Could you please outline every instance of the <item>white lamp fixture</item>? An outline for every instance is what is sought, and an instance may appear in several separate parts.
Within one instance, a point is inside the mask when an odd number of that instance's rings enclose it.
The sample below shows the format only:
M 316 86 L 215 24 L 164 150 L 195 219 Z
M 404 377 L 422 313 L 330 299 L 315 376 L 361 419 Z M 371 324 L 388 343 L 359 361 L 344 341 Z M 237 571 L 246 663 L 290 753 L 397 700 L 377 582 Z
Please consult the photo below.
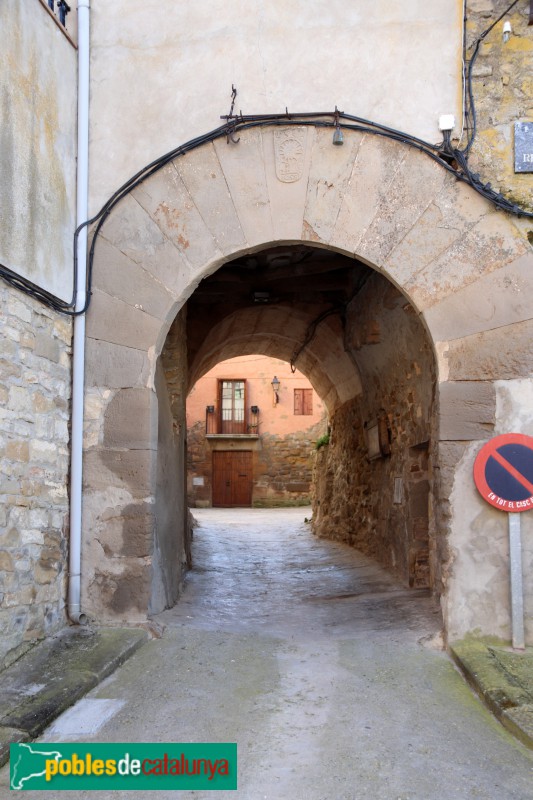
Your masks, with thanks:
M 508 42 L 511 36 L 512 32 L 512 27 L 510 21 L 508 21 L 508 20 L 504 22 L 503 29 L 503 42 L 506 43 Z
M 452 114 L 443 114 L 439 116 L 439 128 L 441 132 L 449 131 L 451 132 L 455 126 L 455 116 Z

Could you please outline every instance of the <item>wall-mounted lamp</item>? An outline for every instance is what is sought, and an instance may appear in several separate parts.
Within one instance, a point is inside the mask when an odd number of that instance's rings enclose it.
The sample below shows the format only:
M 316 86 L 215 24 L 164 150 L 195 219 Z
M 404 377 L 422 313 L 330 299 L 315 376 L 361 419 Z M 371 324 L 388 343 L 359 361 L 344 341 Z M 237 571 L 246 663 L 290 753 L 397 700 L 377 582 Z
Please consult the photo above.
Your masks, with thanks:
M 339 113 L 336 106 L 335 109 L 335 119 L 334 117 L 335 127 L 332 142 L 333 144 L 338 146 L 343 145 L 344 140 L 342 131 L 339 124 Z
M 343 145 L 344 142 L 343 133 L 341 129 L 337 123 L 334 130 L 332 142 L 333 144 L 338 146 Z
M 511 36 L 512 32 L 512 27 L 510 21 L 505 21 L 503 27 L 503 42 L 506 43 L 508 42 Z
M 273 406 L 276 406 L 279 402 L 279 397 L 280 381 L 275 375 L 272 381 L 271 380 L 271 384 L 273 391 Z
M 206 434 L 214 434 L 218 433 L 217 428 L 217 421 L 215 415 L 215 405 L 207 405 L 206 407 L 205 430 Z

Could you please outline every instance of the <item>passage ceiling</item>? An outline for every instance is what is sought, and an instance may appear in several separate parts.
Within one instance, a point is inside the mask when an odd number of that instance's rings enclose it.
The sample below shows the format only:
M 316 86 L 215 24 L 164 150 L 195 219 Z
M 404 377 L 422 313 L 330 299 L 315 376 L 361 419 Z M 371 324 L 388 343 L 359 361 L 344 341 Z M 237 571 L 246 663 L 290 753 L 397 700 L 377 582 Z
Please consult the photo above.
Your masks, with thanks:
M 330 410 L 359 393 L 361 388 L 357 367 L 344 348 L 344 316 L 347 305 L 358 293 L 373 272 L 370 268 L 356 260 L 325 249 L 299 244 L 274 247 L 233 260 L 202 281 L 188 301 L 187 310 L 187 328 L 190 387 L 217 362 L 239 355 L 259 353 L 294 362 L 296 367 L 307 376 Z

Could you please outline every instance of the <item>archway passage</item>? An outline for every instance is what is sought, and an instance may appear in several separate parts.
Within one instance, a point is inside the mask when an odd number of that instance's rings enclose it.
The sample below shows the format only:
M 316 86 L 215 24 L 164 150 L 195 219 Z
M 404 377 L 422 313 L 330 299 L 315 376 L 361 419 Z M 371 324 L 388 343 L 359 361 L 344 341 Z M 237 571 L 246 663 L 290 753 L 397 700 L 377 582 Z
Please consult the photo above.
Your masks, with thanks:
M 332 147 L 330 132 L 290 124 L 281 129 L 245 130 L 237 147 L 218 140 L 164 166 L 118 204 L 103 227 L 96 246 L 93 300 L 87 323 L 88 407 L 83 591 L 86 610 L 101 619 L 137 621 L 176 598 L 180 577 L 178 565 L 186 555 L 183 405 L 189 381 L 232 352 L 267 352 L 289 360 L 305 344 L 295 361 L 322 397 L 334 422 L 320 497 L 322 534 L 347 536 L 342 520 L 355 517 L 383 561 L 408 577 L 413 558 L 408 536 L 387 539 L 390 529 L 400 530 L 409 515 L 410 532 L 429 529 L 429 583 L 445 597 L 445 621 L 453 637 L 475 628 L 505 636 L 508 627 L 505 548 L 501 542 L 483 567 L 476 530 L 479 502 L 465 479 L 476 444 L 490 436 L 496 422 L 498 382 L 526 379 L 529 364 L 514 354 L 528 351 L 531 321 L 526 289 L 531 273 L 531 250 L 524 232 L 423 155 L 398 143 L 352 132 L 341 149 Z M 298 169 L 283 170 L 281 141 L 298 140 Z M 353 451 L 374 477 L 366 489 L 353 465 Z M 168 353 L 178 354 L 189 375 L 169 363 Z M 269 293 L 269 303 L 253 303 L 249 293 Z M 369 452 L 368 435 L 374 440 L 375 461 Z M 384 453 L 389 438 L 392 454 Z
M 361 389 L 357 367 L 345 348 L 343 339 L 347 307 L 369 279 L 372 270 L 360 262 L 340 254 L 304 244 L 271 247 L 231 261 L 202 281 L 187 303 L 187 333 L 190 386 L 217 362 L 233 356 L 256 352 L 286 360 L 305 374 L 324 401 L 330 413 Z
M 286 359 L 304 373 L 325 403 L 329 416 L 330 442 L 318 452 L 315 466 L 313 527 L 317 535 L 348 542 L 395 571 L 408 586 L 427 587 L 434 583 L 434 571 L 430 561 L 430 453 L 436 373 L 432 349 L 426 333 L 410 303 L 389 281 L 358 260 L 318 247 L 302 244 L 271 247 L 231 261 L 202 281 L 187 303 L 187 370 L 191 384 L 219 361 L 239 354 L 260 353 Z M 175 330 L 183 327 L 179 318 L 172 329 L 162 355 L 169 379 L 185 370 L 182 341 Z
M 371 270 L 342 255 L 302 244 L 270 247 L 231 261 L 202 281 L 187 303 L 187 333 L 190 388 L 215 364 L 233 357 L 260 354 L 285 361 L 309 380 L 331 416 L 341 404 L 361 391 L 358 369 L 343 345 L 343 330 L 347 304 L 368 278 Z M 243 439 L 242 434 L 229 442 L 223 431 L 221 438 L 209 436 L 209 450 L 224 448 L 223 453 L 214 453 L 211 474 L 215 505 L 238 505 L 244 502 L 243 496 L 233 498 L 225 496 L 236 483 L 225 460 L 242 459 L 245 448 L 252 453 L 252 463 L 245 469 L 238 468 L 238 474 L 255 474 L 248 504 L 267 504 L 283 497 L 296 502 L 299 490 L 305 484 L 309 496 L 311 448 L 315 442 L 273 439 L 284 430 L 296 429 L 293 422 L 307 421 L 305 417 L 294 417 L 294 401 L 286 395 L 288 381 L 292 381 L 291 369 L 287 366 L 282 380 L 284 401 L 273 414 L 265 393 L 257 394 L 257 384 L 250 364 L 240 377 L 243 385 L 256 393 L 254 403 L 262 408 L 256 420 L 259 427 L 257 441 Z M 299 450 L 307 444 L 308 451 L 303 463 Z M 232 456 L 228 450 L 238 448 L 241 454 Z M 212 410 L 217 413 L 219 404 L 215 403 Z

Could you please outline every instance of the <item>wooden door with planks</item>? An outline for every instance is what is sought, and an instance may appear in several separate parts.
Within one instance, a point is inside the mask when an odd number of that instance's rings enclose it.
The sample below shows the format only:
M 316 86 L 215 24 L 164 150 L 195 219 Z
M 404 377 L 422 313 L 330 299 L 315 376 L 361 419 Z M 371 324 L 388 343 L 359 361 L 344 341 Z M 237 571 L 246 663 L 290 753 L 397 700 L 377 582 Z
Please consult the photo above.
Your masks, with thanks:
M 213 451 L 213 492 L 212 501 L 213 507 L 250 507 L 252 503 L 252 451 Z

